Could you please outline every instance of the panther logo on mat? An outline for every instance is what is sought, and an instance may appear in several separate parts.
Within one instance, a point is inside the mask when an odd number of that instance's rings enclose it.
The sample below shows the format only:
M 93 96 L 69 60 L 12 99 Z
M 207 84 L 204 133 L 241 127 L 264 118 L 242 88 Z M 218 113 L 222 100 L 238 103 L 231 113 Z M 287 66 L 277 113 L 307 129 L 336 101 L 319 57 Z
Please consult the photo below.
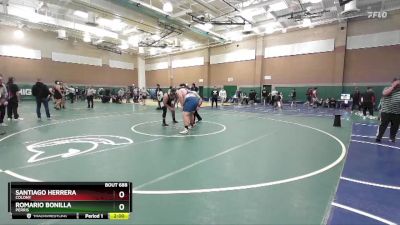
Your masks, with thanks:
M 119 146 L 131 144 L 134 142 L 131 139 L 124 137 L 109 135 L 90 135 L 86 136 L 79 136 L 67 137 L 49 140 L 31 144 L 26 147 L 28 151 L 35 153 L 34 155 L 29 158 L 28 163 L 32 163 L 40 161 L 59 157 L 63 158 L 67 158 L 87 153 L 96 150 L 105 149 L 110 146 Z

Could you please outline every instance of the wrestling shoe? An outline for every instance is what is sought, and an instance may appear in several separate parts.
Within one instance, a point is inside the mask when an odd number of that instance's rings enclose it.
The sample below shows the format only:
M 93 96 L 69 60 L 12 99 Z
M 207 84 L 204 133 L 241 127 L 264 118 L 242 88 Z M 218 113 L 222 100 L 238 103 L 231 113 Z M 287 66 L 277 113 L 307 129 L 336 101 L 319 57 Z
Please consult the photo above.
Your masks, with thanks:
M 184 135 L 189 133 L 189 130 L 188 129 L 184 129 L 184 130 L 180 132 L 180 134 L 184 134 Z

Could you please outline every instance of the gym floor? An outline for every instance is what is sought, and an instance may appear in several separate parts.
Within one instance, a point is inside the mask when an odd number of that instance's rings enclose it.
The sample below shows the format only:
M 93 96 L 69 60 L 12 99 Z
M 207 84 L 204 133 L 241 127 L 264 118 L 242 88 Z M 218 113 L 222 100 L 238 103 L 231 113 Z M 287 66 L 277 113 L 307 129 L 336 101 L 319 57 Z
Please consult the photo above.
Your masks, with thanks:
M 344 192 L 341 176 L 349 144 L 351 140 L 354 118 L 343 111 L 341 128 L 333 127 L 333 111 L 308 109 L 301 106 L 297 109 L 288 109 L 281 112 L 262 106 L 227 106 L 217 109 L 206 107 L 199 112 L 204 119 L 186 136 L 178 135 L 183 123 L 172 125 L 170 111 L 167 116 L 170 127 L 161 127 L 161 111 L 157 111 L 154 106 L 103 104 L 97 103 L 94 110 L 88 110 L 83 102 L 76 103 L 61 111 L 52 111 L 53 120 L 36 121 L 34 102 L 22 102 L 19 113 L 26 120 L 8 123 L 7 134 L 0 137 L 0 194 L 7 193 L 7 182 L 15 181 L 133 181 L 133 211 L 131 220 L 114 224 L 323 224 L 336 222 L 333 211 L 341 208 L 332 207 L 334 201 L 345 204 L 339 195 L 335 196 L 340 181 L 339 191 Z M 0 199 L 0 224 L 28 224 L 28 221 L 12 221 L 7 212 L 7 194 L 1 194 Z M 393 154 L 398 154 L 398 146 L 387 160 L 397 160 L 397 164 L 385 165 L 391 169 L 399 171 L 399 157 L 393 159 Z M 40 224 L 73 224 L 77 221 L 49 220 Z M 391 177 L 396 179 L 400 176 L 393 174 L 377 183 L 392 182 Z M 110 224 L 112 221 L 84 221 L 88 224 Z M 369 132 L 373 132 L 373 125 L 360 125 Z M 347 162 L 344 172 L 355 170 Z M 181 121 L 181 114 L 179 109 L 176 117 Z M 395 216 L 391 220 L 399 222 L 400 218 Z M 352 141 L 350 145 L 357 145 L 362 143 Z M 350 171 L 345 176 L 352 176 Z

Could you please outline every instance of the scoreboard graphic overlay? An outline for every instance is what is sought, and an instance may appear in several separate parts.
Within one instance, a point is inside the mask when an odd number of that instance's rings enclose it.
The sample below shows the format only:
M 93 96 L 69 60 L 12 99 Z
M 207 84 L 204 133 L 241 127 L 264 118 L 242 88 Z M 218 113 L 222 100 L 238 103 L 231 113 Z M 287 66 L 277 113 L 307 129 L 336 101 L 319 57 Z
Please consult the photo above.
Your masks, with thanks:
M 129 219 L 129 216 L 132 211 L 132 182 L 40 182 L 36 183 L 24 182 L 10 182 L 8 185 L 8 195 L 9 200 L 8 209 L 13 219 L 99 219 L 122 220 Z

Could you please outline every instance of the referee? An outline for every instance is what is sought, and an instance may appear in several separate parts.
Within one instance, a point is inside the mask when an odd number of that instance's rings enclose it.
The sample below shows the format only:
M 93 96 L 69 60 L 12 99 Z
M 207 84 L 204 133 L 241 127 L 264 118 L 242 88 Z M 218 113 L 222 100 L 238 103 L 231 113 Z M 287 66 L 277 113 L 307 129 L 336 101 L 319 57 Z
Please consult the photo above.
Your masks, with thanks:
M 379 127 L 378 132 L 376 139 L 376 142 L 380 142 L 390 122 L 391 125 L 390 130 L 390 138 L 391 142 L 395 142 L 400 123 L 400 80 L 397 78 L 395 78 L 392 83 L 390 87 L 384 89 L 382 98 L 381 103 L 382 108 L 381 111 L 381 123 Z

